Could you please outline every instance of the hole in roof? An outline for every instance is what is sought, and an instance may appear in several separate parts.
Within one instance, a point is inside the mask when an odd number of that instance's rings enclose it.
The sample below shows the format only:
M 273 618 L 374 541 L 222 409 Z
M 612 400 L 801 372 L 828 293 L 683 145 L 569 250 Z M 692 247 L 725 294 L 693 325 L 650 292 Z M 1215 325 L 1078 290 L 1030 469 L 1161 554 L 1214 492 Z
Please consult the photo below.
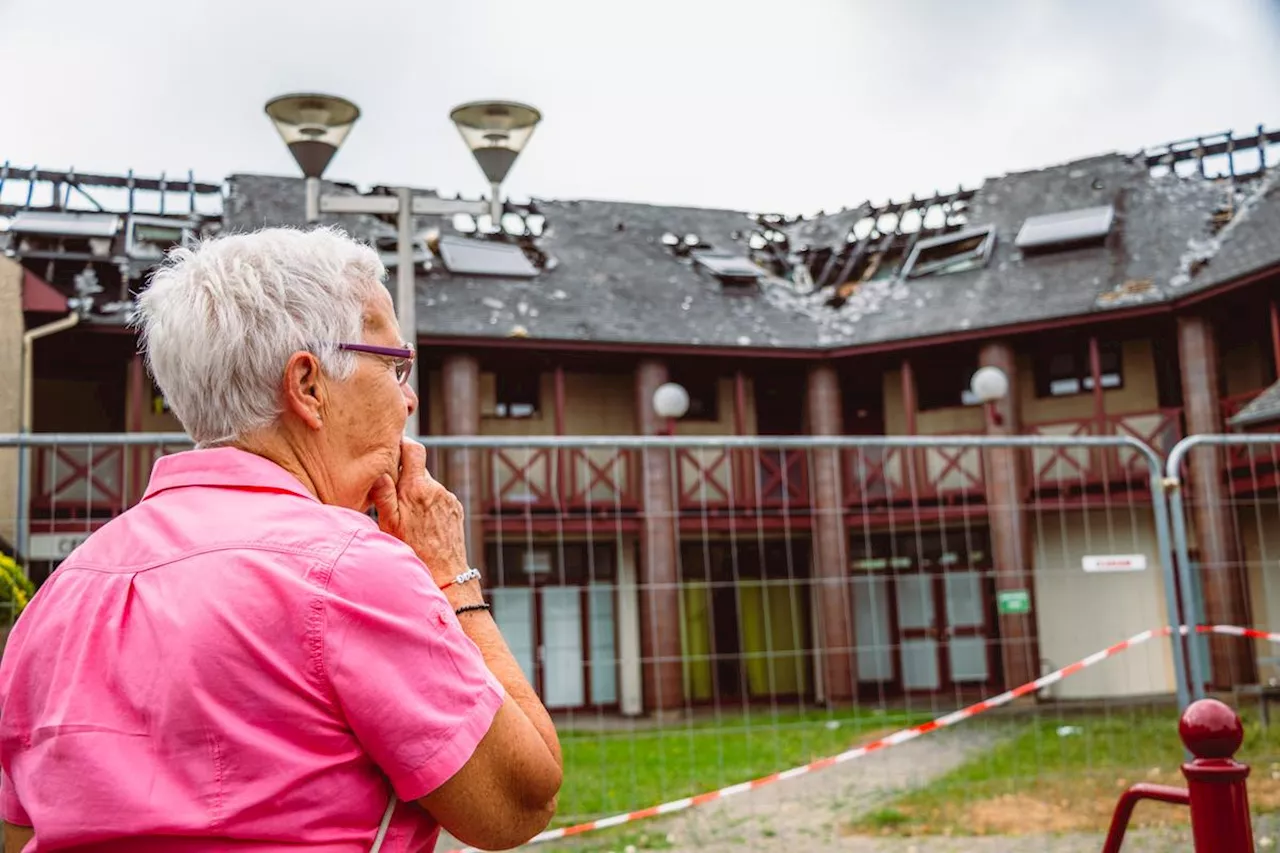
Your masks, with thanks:
M 751 249 L 758 250 L 762 249 L 769 243 L 765 236 L 758 233 L 752 233 L 748 240 L 748 244 Z
M 701 241 L 697 234 L 690 233 L 685 235 L 683 242 L 688 246 L 697 246 L 701 244 Z
M 490 214 L 486 213 L 475 217 L 476 227 L 477 231 L 483 233 L 494 233 L 497 229 Z
M 1091 187 L 1095 190 L 1102 190 L 1105 186 L 1104 182 L 1099 178 L 1095 178 L 1091 183 Z
M 994 228 L 988 225 L 920 241 L 916 244 L 903 269 L 903 278 L 917 278 L 929 275 L 951 274 L 978 268 L 986 265 L 994 243 Z
M 672 232 L 667 232 L 662 235 L 661 240 L 662 243 L 667 246 L 674 246 L 680 243 L 680 238 Z
M 874 228 L 874 220 L 869 217 L 860 220 L 856 223 L 853 229 L 853 233 L 858 240 L 866 239 Z
M 929 207 L 922 221 L 923 227 L 927 229 L 937 229 L 943 227 L 946 223 L 946 214 L 944 210 L 941 206 L 936 205 Z
M 502 230 L 513 236 L 521 236 L 526 233 L 526 229 L 524 220 L 519 214 L 512 212 L 508 212 L 503 214 L 500 221 Z
M 1152 167 L 1150 171 L 1150 176 L 1153 178 L 1161 178 L 1170 174 L 1171 170 L 1168 165 L 1163 164 L 1159 164 Z
M 913 233 L 920 230 L 923 219 L 919 209 L 913 209 L 906 212 L 902 217 L 900 223 L 901 230 L 905 233 Z
M 538 213 L 531 213 L 525 217 L 525 221 L 530 233 L 534 236 L 541 236 L 545 229 L 546 216 Z
M 892 213 L 887 213 L 881 215 L 877 221 L 876 226 L 880 233 L 885 234 L 894 232 L 898 224 L 899 219 L 897 215 Z
M 730 232 L 730 238 L 735 241 L 738 241 L 742 239 L 743 235 L 742 231 L 736 229 Z

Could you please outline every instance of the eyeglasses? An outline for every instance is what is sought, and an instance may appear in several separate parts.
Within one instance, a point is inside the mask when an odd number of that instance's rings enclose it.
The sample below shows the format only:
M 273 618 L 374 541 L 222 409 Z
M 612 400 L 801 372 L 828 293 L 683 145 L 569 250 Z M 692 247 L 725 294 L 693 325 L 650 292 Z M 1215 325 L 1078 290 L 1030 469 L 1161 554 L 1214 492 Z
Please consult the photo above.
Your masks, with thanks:
M 364 344 L 337 343 L 336 348 L 341 350 L 372 355 L 391 359 L 393 364 L 397 381 L 402 385 L 408 381 L 415 356 L 414 350 L 406 347 L 402 348 L 387 347 Z

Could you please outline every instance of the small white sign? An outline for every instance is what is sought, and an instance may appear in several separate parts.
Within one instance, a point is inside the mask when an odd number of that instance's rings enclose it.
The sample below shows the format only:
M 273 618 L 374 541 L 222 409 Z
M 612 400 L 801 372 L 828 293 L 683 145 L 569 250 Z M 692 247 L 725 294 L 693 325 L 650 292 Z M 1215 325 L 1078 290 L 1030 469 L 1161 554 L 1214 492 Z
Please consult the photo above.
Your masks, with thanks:
M 29 559 L 34 560 L 61 560 L 65 558 L 89 537 L 89 533 L 65 534 L 46 534 L 31 534 L 28 545 Z
M 1142 571 L 1147 568 L 1147 557 L 1143 554 L 1133 554 L 1131 555 L 1088 555 L 1083 557 L 1082 561 L 1084 572 L 1123 572 Z

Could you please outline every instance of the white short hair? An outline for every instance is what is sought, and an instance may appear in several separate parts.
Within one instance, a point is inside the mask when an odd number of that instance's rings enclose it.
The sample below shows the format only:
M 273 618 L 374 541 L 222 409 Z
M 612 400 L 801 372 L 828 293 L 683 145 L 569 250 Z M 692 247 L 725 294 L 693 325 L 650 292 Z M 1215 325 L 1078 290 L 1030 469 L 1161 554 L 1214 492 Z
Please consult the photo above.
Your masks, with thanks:
M 321 227 L 306 231 L 294 228 L 271 228 L 210 238 L 191 248 L 173 248 L 138 298 L 134 322 L 152 375 L 171 408 L 194 441 L 201 446 L 231 442 L 274 423 L 282 412 L 281 381 L 289 356 L 300 350 L 314 351 L 326 372 L 338 379 L 348 378 L 355 367 L 353 354 L 332 347 L 337 343 L 362 341 L 366 301 L 381 287 L 386 271 L 375 251 L 336 228 Z

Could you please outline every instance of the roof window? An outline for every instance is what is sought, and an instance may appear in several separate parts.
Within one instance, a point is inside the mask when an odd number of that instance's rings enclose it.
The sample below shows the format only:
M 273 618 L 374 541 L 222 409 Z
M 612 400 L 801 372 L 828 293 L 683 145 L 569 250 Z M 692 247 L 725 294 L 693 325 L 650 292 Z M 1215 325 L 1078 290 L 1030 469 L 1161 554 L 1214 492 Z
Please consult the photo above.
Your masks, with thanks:
M 1102 243 L 1112 228 L 1115 213 L 1112 204 L 1031 217 L 1025 220 L 1015 240 L 1015 246 L 1025 251 L 1050 251 Z
M 994 244 L 995 232 L 992 226 L 987 225 L 963 230 L 917 242 L 903 268 L 903 278 L 912 278 L 961 272 L 986 266 Z
M 439 253 L 448 272 L 459 275 L 479 275 L 512 278 L 535 278 L 539 271 L 520 246 L 494 241 L 442 236 L 439 241 Z

